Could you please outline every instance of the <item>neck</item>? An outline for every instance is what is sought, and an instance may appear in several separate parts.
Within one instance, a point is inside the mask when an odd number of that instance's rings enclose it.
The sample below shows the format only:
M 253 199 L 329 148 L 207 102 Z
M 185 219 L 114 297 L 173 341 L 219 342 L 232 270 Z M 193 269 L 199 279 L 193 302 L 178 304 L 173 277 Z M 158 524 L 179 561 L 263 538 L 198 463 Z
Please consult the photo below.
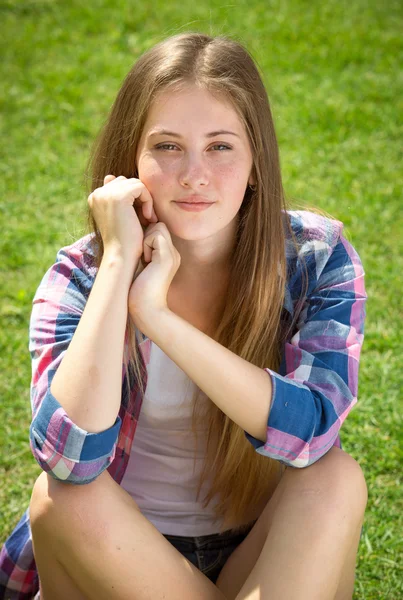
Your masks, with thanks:
M 171 233 L 172 241 L 181 256 L 181 263 L 172 283 L 186 287 L 197 288 L 216 286 L 220 288 L 227 282 L 230 271 L 231 260 L 233 252 L 236 237 L 237 223 L 235 218 L 229 225 L 209 236 L 198 240 L 188 240 L 177 236 Z
M 210 237 L 198 240 L 188 240 L 175 236 L 171 234 L 173 243 L 181 257 L 181 263 L 172 283 L 185 286 L 200 287 L 212 285 L 221 287 L 228 279 L 235 238 L 235 232 L 233 228 L 225 229 Z

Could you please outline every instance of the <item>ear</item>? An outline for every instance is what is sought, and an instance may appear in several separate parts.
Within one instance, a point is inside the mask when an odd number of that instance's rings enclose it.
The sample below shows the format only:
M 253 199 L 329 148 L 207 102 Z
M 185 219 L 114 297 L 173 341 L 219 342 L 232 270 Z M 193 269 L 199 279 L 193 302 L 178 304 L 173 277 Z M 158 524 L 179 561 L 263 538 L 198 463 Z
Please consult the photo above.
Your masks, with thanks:
M 252 167 L 248 181 L 248 185 L 252 185 L 252 186 L 256 185 L 256 182 L 255 171 L 254 167 Z

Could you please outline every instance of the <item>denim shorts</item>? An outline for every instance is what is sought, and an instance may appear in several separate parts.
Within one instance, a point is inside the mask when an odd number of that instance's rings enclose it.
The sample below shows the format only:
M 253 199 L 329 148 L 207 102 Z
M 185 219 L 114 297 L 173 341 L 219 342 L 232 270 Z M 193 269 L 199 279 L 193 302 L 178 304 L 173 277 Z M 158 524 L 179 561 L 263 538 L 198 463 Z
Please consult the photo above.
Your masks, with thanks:
M 255 524 L 256 520 L 244 531 L 238 534 L 232 530 L 228 530 L 220 534 L 213 534 L 194 537 L 190 537 L 170 535 L 163 535 L 167 540 L 186 558 L 215 584 L 220 573 L 226 562 L 232 553 L 246 537 Z

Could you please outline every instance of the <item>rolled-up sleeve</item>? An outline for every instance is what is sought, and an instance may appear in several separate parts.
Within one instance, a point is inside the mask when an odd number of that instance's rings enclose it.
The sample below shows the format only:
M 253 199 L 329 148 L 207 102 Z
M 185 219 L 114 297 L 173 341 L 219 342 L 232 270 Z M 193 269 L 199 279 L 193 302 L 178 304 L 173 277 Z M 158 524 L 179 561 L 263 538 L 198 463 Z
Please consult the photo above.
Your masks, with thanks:
M 57 255 L 55 264 L 47 271 L 34 297 L 30 323 L 29 346 L 32 361 L 31 404 L 33 418 L 30 428 L 30 446 L 34 456 L 41 468 L 56 479 L 76 484 L 84 484 L 92 481 L 109 466 L 114 457 L 121 421 L 119 415 L 111 428 L 98 433 L 89 433 L 76 425 L 50 391 L 52 380 L 66 352 L 76 330 L 94 281 L 95 271 L 87 263 L 88 258 L 83 251 L 84 238 L 78 242 L 60 250 Z
M 360 258 L 351 244 L 341 234 L 312 290 L 308 294 L 301 311 L 295 333 L 285 345 L 279 374 L 270 369 L 265 369 L 272 380 L 273 394 L 271 409 L 268 418 L 266 443 L 244 432 L 258 453 L 278 460 L 292 467 L 306 467 L 318 460 L 334 445 L 339 445 L 339 429 L 357 400 L 359 360 L 363 341 L 366 297 L 364 282 L 364 272 Z

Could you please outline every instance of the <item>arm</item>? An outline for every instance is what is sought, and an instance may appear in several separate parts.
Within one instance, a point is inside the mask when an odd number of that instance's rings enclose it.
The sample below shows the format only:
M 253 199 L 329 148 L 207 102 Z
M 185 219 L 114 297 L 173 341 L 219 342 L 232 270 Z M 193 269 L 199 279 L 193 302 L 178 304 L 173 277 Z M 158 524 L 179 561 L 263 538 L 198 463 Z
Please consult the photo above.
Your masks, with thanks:
M 366 295 L 364 283 L 364 271 L 358 253 L 341 234 L 313 289 L 309 292 L 301 311 L 295 333 L 285 345 L 282 362 L 278 374 L 266 368 L 273 381 L 274 397 L 267 425 L 267 437 L 265 445 L 247 434 L 246 436 L 260 454 L 276 458 L 288 465 L 296 467 L 305 467 L 315 462 L 337 443 L 340 427 L 357 401 L 359 360 L 364 336 L 364 330 Z
M 267 369 L 261 369 L 245 361 L 204 334 L 170 311 L 162 311 L 150 332 L 150 337 L 211 399 L 225 413 L 244 430 L 247 438 L 260 454 L 279 460 L 290 466 L 303 467 L 315 462 L 331 448 L 335 441 L 342 423 L 356 401 L 359 357 L 363 339 L 364 306 L 366 297 L 363 282 L 364 273 L 357 253 L 344 238 L 340 238 L 323 270 L 315 288 L 310 294 L 302 311 L 298 330 L 285 347 L 284 357 L 279 374 Z
M 269 412 L 272 394 L 271 380 L 263 370 L 235 354 L 168 309 L 158 314 L 158 318 L 153 320 L 156 327 L 148 330 L 150 338 L 168 355 L 219 408 L 241 427 L 263 441 L 266 439 L 266 425 Z
M 76 243 L 58 253 L 57 260 L 46 274 L 34 298 L 30 327 L 30 350 L 32 358 L 31 398 L 33 419 L 30 429 L 30 443 L 35 458 L 43 469 L 58 479 L 78 483 L 85 483 L 97 477 L 113 460 L 120 423 L 118 415 L 121 399 L 124 338 L 127 315 L 127 294 L 131 283 L 132 273 L 125 269 L 121 260 L 107 255 L 103 259 L 94 282 L 94 274 L 88 267 L 80 246 Z

